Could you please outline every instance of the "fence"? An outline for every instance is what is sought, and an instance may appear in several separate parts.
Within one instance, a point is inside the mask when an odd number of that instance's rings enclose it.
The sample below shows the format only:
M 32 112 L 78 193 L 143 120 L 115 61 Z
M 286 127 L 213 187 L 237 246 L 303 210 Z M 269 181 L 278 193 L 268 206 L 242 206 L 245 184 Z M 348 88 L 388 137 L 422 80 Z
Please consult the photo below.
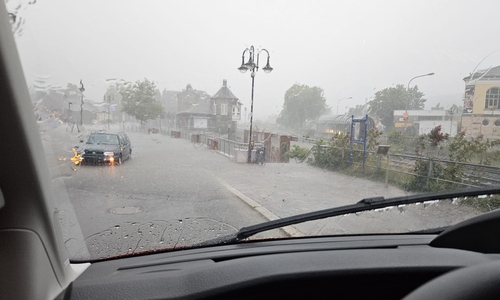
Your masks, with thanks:
M 367 151 L 364 175 L 385 175 L 386 180 L 417 184 L 413 188 L 428 189 L 440 184 L 449 187 L 474 187 L 500 185 L 500 167 L 452 161 L 440 158 L 427 158 L 415 155 L 390 153 L 385 156 L 377 155 L 375 151 Z M 248 155 L 248 144 L 225 139 L 217 136 L 212 133 L 162 128 L 160 134 L 191 140 L 197 146 L 212 149 L 238 162 L 246 162 Z M 314 145 L 307 156 L 315 161 L 317 156 L 328 152 L 328 163 L 319 166 L 331 170 L 349 169 L 356 172 L 362 170 L 362 150 L 353 148 L 352 153 L 353 159 L 349 165 L 349 147 L 336 147 L 329 145 L 321 145 L 319 150 L 315 149 L 318 145 Z M 127 131 L 136 132 L 152 133 L 150 128 L 145 125 L 125 124 L 123 128 Z M 313 144 L 318 142 L 315 138 L 299 138 L 295 141 L 302 143 Z M 417 142 L 416 138 L 408 139 L 407 148 L 411 148 Z M 252 161 L 255 161 L 255 149 L 252 153 Z M 255 143 L 254 149 L 263 145 L 259 143 Z M 330 151 L 336 149 L 335 153 Z
M 216 151 L 238 162 L 246 162 L 248 157 L 248 144 L 226 139 L 218 136 L 212 133 L 202 132 L 201 131 L 195 132 L 187 130 L 166 129 L 162 129 L 161 134 L 170 136 L 176 138 L 188 139 L 196 146 L 201 147 L 205 147 Z M 253 150 L 251 155 L 253 162 L 255 159 L 255 150 Z M 263 145 L 260 143 L 255 143 L 254 146 L 255 149 Z M 136 131 L 148 132 L 147 128 L 142 130 L 135 128 Z
M 362 171 L 362 150 L 356 149 L 352 149 L 354 159 L 349 167 L 348 158 L 349 148 L 337 147 L 326 145 L 321 145 L 319 150 L 314 146 L 311 151 L 311 154 L 315 155 L 316 165 L 330 169 L 346 170 L 363 172 L 367 176 L 379 175 L 379 177 L 385 175 L 386 184 L 389 179 L 393 182 L 405 185 L 411 189 L 418 190 L 437 190 L 446 188 L 491 186 L 500 184 L 500 168 L 492 166 L 470 163 L 459 162 L 435 158 L 427 158 L 420 156 L 401 154 L 397 154 L 377 155 L 375 151 L 367 151 L 367 157 L 364 171 Z M 322 161 L 325 157 L 331 161 L 329 164 Z

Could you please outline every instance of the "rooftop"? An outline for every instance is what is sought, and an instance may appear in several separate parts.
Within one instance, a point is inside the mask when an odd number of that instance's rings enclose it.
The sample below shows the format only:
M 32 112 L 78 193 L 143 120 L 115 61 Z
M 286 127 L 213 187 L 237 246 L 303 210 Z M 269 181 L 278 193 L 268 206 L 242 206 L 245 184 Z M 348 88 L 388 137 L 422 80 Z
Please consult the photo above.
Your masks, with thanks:
M 477 71 L 473 74 L 471 74 L 463 79 L 463 80 L 467 82 L 472 80 L 487 79 L 500 79 L 500 66 L 498 66 L 491 68 Z
M 177 113 L 180 114 L 201 115 L 210 115 L 212 114 L 211 107 L 211 100 L 209 99 L 202 99 L 199 103 L 195 104 L 192 104 L 191 108 L 187 110 Z
M 238 100 L 238 98 L 234 96 L 234 95 L 227 86 L 227 81 L 225 78 L 223 81 L 223 85 L 215 95 L 210 98 L 213 99 L 221 99 Z

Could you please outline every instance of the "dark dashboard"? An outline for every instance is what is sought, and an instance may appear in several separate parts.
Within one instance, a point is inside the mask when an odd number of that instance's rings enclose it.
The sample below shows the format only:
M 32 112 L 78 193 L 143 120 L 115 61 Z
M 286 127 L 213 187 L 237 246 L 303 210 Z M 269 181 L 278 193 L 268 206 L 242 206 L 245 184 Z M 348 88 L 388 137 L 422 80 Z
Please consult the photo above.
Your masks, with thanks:
M 280 299 L 325 299 L 338 298 L 361 299 L 367 298 L 388 299 L 401 299 L 410 295 L 410 299 L 428 299 L 438 295 L 440 299 L 497 299 L 500 294 L 500 240 L 500 209 L 467 220 L 450 227 L 438 234 L 406 234 L 339 236 L 252 241 L 244 241 L 232 244 L 196 248 L 95 262 L 60 295 L 60 299 Z
M 94 263 L 72 285 L 66 292 L 64 299 L 234 299 L 305 299 L 357 298 L 400 299 L 421 285 L 443 274 L 456 269 L 485 263 L 500 258 L 495 254 L 486 254 L 469 251 L 428 246 L 436 235 L 375 235 L 371 236 L 326 237 L 246 242 L 240 244 L 184 250 Z

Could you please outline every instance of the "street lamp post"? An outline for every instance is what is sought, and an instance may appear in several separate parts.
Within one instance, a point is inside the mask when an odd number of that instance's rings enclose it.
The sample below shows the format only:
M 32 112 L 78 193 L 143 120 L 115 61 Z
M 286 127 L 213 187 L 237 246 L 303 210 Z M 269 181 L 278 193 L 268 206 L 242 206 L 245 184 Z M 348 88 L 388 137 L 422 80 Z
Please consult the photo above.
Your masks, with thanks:
M 251 155 L 253 143 L 252 139 L 253 139 L 252 131 L 253 115 L 253 110 L 254 88 L 254 79 L 257 72 L 259 68 L 259 61 L 260 53 L 264 50 L 267 54 L 267 62 L 266 66 L 262 68 L 265 73 L 269 73 L 274 69 L 270 65 L 269 61 L 270 57 L 268 50 L 262 49 L 257 52 L 257 60 L 255 63 L 255 51 L 254 46 L 249 47 L 251 48 L 247 48 L 243 51 L 242 58 L 242 64 L 238 69 L 241 73 L 245 73 L 247 70 L 251 70 L 252 85 L 251 98 L 250 121 L 249 139 L 248 146 L 248 152 L 247 163 L 251 163 Z M 245 63 L 245 55 L 248 51 L 249 58 L 247 63 Z
M 407 86 L 407 97 L 405 107 L 405 112 L 403 116 L 404 122 L 404 130 L 406 133 L 406 126 L 408 118 L 409 117 L 407 111 L 408 107 L 408 103 L 410 99 L 410 95 L 409 90 L 410 84 L 414 79 L 427 76 L 431 76 L 435 74 L 434 72 L 426 74 L 416 76 L 410 79 Z
M 338 100 L 337 105 L 337 115 L 339 115 L 339 104 L 341 100 L 350 99 L 352 99 L 352 97 L 345 97 L 347 98 L 342 98 Z

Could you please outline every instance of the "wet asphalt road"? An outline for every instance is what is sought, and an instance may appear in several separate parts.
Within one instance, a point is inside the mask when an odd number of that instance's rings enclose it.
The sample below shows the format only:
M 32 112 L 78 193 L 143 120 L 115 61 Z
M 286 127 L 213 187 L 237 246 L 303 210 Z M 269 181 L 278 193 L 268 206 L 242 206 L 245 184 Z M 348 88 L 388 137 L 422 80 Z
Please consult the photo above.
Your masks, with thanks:
M 354 203 L 364 198 L 376 196 L 392 197 L 406 195 L 404 191 L 390 185 L 387 189 L 382 183 L 327 171 L 304 164 L 267 164 L 263 166 L 234 163 L 228 158 L 204 147 L 195 145 L 184 139 L 176 139 L 161 135 L 132 132 L 128 133 L 133 145 L 133 158 L 118 166 L 103 166 L 87 165 L 76 167 L 69 162 L 71 147 L 79 142 L 78 133 L 66 133 L 64 128 L 57 128 L 42 135 L 49 160 L 49 166 L 61 216 L 66 246 L 81 259 L 98 258 L 143 251 L 147 249 L 175 248 L 190 245 L 235 232 L 239 228 L 278 218 Z M 479 213 L 469 207 L 446 202 L 427 205 L 419 205 L 343 216 L 293 225 L 295 232 L 285 231 L 292 236 L 367 233 L 407 232 L 451 225 Z M 280 229 L 257 234 L 254 238 L 286 236 Z M 78 239 L 77 224 L 73 221 L 77 218 L 83 232 Z M 269 213 L 262 213 L 262 208 Z
M 243 202 L 218 181 L 218 172 L 230 170 L 233 163 L 227 158 L 203 147 L 199 148 L 187 141 L 154 134 L 128 133 L 133 145 L 132 159 L 127 160 L 121 165 L 86 165 L 74 167 L 69 161 L 71 143 L 78 143 L 78 137 L 65 134 L 60 128 L 50 133 L 51 137 L 46 137 L 59 161 L 53 171 L 63 178 L 64 185 L 80 225 L 92 258 L 103 257 L 152 249 L 179 247 L 193 244 L 219 236 L 235 232 L 239 228 L 267 221 L 264 217 Z M 261 235 L 260 237 L 283 237 L 282 231 L 274 230 Z

